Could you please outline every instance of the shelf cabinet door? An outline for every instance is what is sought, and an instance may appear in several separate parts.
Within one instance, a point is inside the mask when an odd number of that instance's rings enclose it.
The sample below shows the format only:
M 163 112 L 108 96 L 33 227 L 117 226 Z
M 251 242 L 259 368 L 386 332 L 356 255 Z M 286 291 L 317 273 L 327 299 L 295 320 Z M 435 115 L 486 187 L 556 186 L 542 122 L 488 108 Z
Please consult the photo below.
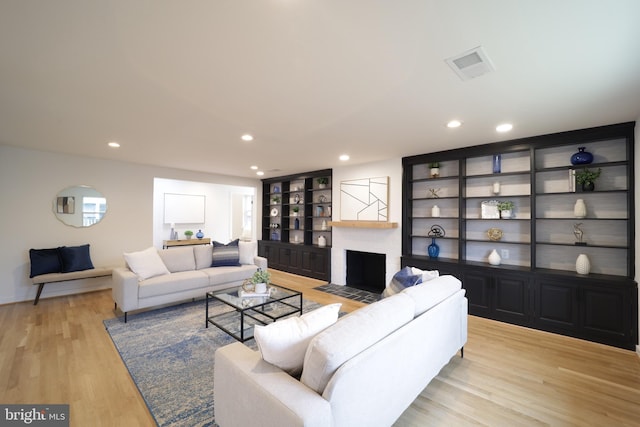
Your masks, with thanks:
M 543 278 L 536 281 L 534 293 L 535 293 L 534 322 L 535 326 L 545 330 L 573 335 L 577 334 L 579 323 L 578 287 L 574 284 L 563 281 Z
M 465 288 L 469 306 L 469 314 L 485 317 L 491 317 L 492 307 L 491 301 L 492 299 L 492 278 L 485 274 L 478 272 L 468 271 L 464 273 L 463 287 Z
M 582 304 L 582 309 L 580 318 L 584 334 L 586 338 L 615 345 L 631 344 L 632 349 L 635 342 L 632 323 L 631 308 L 632 310 L 631 298 L 637 298 L 627 289 L 617 289 L 606 286 L 585 286 L 582 290 L 580 297 Z
M 522 275 L 498 273 L 494 279 L 495 283 L 493 293 L 493 318 L 521 325 L 527 325 L 530 320 L 530 292 L 529 279 L 526 275 Z

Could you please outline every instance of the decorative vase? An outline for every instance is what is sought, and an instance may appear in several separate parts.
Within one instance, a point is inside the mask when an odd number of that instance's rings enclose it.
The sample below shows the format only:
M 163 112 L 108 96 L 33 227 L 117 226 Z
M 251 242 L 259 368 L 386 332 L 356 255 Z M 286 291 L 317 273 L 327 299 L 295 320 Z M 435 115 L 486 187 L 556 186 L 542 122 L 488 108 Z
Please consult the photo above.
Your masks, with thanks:
M 493 156 L 493 173 L 501 173 L 501 154 L 497 154 Z
M 428 247 L 428 253 L 429 257 L 434 259 L 438 257 L 440 249 L 438 245 L 436 244 L 435 237 L 432 237 L 432 242 Z
M 500 213 L 500 217 L 504 219 L 508 219 L 512 217 L 512 210 L 501 210 Z
M 326 245 L 326 240 L 325 236 L 321 235 L 318 239 L 318 246 L 321 247 L 325 247 Z
M 327 230 L 327 224 L 326 220 L 323 220 L 321 224 L 321 230 Z
M 185 235 L 186 239 L 189 240 L 192 238 L 192 235 Z
M 294 223 L 294 228 L 295 230 L 299 230 L 300 226 L 300 222 L 298 218 L 295 218 Z
M 572 165 L 578 165 L 589 164 L 593 162 L 593 156 L 590 152 L 586 152 L 584 147 L 578 147 L 578 152 L 572 155 L 570 160 Z
M 494 182 L 492 185 L 492 193 L 496 195 L 498 195 L 500 192 L 500 183 L 498 182 Z
M 585 204 L 583 199 L 577 199 L 577 200 L 574 206 L 574 216 L 577 218 L 581 219 L 586 217 L 587 213 L 586 205 Z
M 501 261 L 501 258 L 495 249 L 493 249 L 488 258 L 489 264 L 492 265 L 496 265 L 494 266 L 500 265 Z
M 579 254 L 579 255 L 576 260 L 576 271 L 578 274 L 585 275 L 589 274 L 591 266 L 590 263 L 588 256 L 585 254 Z
M 586 192 L 594 191 L 595 187 L 595 184 L 592 182 L 584 182 L 582 185 L 582 189 L 585 193 Z
M 204 236 L 204 232 L 203 234 L 201 230 L 198 230 L 197 234 L 196 232 L 196 236 L 198 239 L 202 239 Z
M 435 204 L 432 208 L 432 217 L 440 217 L 440 208 L 436 205 Z

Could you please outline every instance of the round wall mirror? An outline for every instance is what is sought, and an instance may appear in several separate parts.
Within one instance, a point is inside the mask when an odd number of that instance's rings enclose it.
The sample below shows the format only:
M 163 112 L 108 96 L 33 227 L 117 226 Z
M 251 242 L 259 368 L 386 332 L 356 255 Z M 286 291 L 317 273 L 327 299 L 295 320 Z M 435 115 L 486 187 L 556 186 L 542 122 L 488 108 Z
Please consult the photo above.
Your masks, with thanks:
M 89 227 L 100 222 L 106 213 L 107 209 L 107 202 L 105 197 L 98 191 L 90 186 L 83 185 L 79 185 L 64 189 L 57 194 L 53 201 L 53 211 L 57 218 L 65 224 L 74 227 Z

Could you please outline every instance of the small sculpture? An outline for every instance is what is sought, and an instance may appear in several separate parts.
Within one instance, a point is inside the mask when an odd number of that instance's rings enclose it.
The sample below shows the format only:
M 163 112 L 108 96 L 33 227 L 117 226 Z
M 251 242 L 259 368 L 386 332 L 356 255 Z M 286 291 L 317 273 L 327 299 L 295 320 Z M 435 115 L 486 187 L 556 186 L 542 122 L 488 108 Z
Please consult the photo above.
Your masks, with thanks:
M 583 237 L 584 233 L 581 227 L 583 223 L 574 223 L 574 232 L 573 230 L 574 236 L 575 236 L 577 241 L 573 244 L 580 246 L 586 246 L 587 242 L 583 242 Z
M 440 188 L 429 188 L 429 192 L 428 197 L 431 198 L 438 198 L 440 197 L 437 193 L 442 189 Z

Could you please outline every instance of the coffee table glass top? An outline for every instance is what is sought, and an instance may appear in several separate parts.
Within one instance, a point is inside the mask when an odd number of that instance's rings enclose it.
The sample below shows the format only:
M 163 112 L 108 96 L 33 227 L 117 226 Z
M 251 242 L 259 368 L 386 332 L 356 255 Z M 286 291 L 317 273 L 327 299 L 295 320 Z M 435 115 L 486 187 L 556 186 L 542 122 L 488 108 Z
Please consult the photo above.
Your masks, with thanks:
M 271 286 L 269 289 L 269 296 L 249 296 L 242 297 L 238 296 L 239 288 L 229 292 L 213 294 L 213 297 L 237 309 L 241 310 L 260 305 L 283 300 L 295 296 L 301 295 L 300 292 L 281 287 Z

